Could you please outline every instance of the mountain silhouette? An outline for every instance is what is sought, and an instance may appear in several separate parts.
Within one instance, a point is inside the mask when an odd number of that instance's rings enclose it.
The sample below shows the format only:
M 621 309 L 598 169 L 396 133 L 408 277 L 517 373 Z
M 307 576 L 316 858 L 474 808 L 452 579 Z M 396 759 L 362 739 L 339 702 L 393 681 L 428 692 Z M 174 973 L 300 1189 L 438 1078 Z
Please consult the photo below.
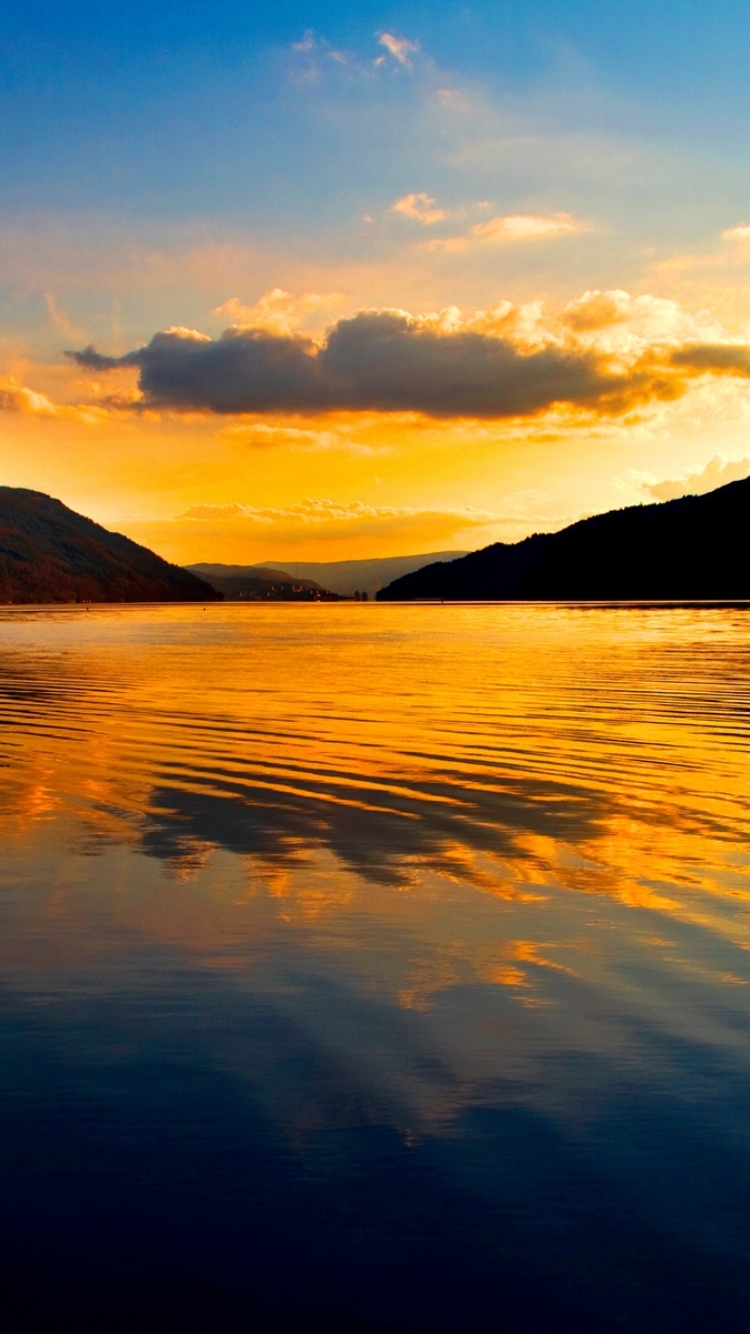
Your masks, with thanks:
M 339 601 L 339 595 L 323 587 L 313 580 L 290 576 L 287 572 L 271 567 L 244 567 L 212 565 L 186 567 L 207 582 L 229 601 Z
M 209 563 L 191 564 L 185 568 L 221 588 L 216 579 L 239 578 L 256 578 L 293 579 L 295 584 L 309 583 L 316 587 L 321 587 L 348 599 L 358 592 L 373 597 L 381 588 L 406 574 L 438 561 L 454 560 L 468 553 L 464 550 L 451 550 L 413 555 L 327 562 L 307 562 L 293 561 L 279 565 L 258 565 L 244 566 Z
M 378 600 L 391 601 L 422 599 L 461 600 L 523 600 L 624 601 L 750 600 L 750 479 L 744 479 L 699 496 L 691 495 L 660 504 L 639 505 L 584 519 L 554 534 L 536 534 L 515 544 L 497 543 L 449 563 L 438 562 L 396 580 L 377 594 Z
M 2 486 L 0 490 L 0 603 L 141 602 L 221 600 L 221 594 L 207 583 L 120 534 L 112 532 L 66 507 L 62 502 L 37 491 Z

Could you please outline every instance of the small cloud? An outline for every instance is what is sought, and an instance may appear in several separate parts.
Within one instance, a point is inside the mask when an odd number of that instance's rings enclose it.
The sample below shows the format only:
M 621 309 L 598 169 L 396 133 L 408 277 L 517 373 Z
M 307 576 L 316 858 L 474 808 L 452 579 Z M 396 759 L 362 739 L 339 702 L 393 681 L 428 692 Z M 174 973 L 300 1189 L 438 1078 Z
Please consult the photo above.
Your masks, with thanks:
M 588 230 L 587 226 L 566 213 L 560 212 L 552 215 L 499 215 L 474 225 L 465 235 L 437 239 L 425 244 L 425 249 L 460 252 L 476 244 L 503 244 L 551 239 Z M 486 208 L 488 204 L 484 201 L 477 205 L 481 208 Z
M 225 504 L 208 504 L 192 506 L 176 518 L 200 521 L 209 521 L 217 519 L 231 519 L 245 514 L 247 507 L 237 503 L 227 503 Z
M 314 35 L 312 30 L 307 30 L 302 40 L 291 44 L 291 49 L 298 52 L 307 52 L 313 49 L 315 44 Z
M 228 318 L 235 329 L 259 329 L 286 336 L 299 328 L 313 312 L 325 310 L 343 299 L 340 293 L 305 293 L 295 296 L 279 288 L 274 288 L 265 293 L 254 305 L 249 306 L 234 297 L 212 310 L 211 315 Z
M 725 229 L 721 234 L 721 239 L 725 244 L 720 249 L 702 254 L 679 254 L 654 263 L 651 270 L 656 274 L 671 276 L 677 274 L 681 276 L 696 272 L 725 267 L 746 266 L 750 257 L 750 224 L 744 223 Z
M 750 243 L 750 225 L 743 223 L 734 227 L 725 230 L 722 234 L 722 240 L 732 243 L 746 244 Z
M 532 215 L 519 215 L 497 216 L 483 223 L 476 224 L 471 230 L 472 235 L 482 241 L 500 243 L 551 238 L 587 230 L 585 226 L 573 218 L 568 213 L 560 212 L 550 216 Z
M 4 377 L 0 382 L 0 411 L 22 413 L 34 415 L 55 415 L 57 410 L 54 404 L 45 396 L 22 385 L 13 377 Z
M 383 32 L 378 35 L 379 44 L 387 49 L 388 51 L 402 67 L 412 69 L 412 63 L 409 55 L 420 51 L 420 43 L 404 38 L 400 38 L 389 32 Z
M 454 237 L 437 238 L 424 243 L 420 248 L 429 252 L 442 251 L 450 253 L 453 252 L 461 252 L 467 249 L 469 244 L 467 238 L 459 236 Z
M 734 481 L 743 480 L 750 475 L 750 457 L 737 461 L 728 461 L 722 454 L 715 454 L 702 469 L 690 469 L 682 478 L 657 481 L 641 480 L 641 488 L 655 499 L 661 501 L 667 501 L 687 495 L 701 495 Z
M 435 207 L 436 199 L 423 192 L 418 193 L 411 193 L 401 198 L 392 205 L 389 211 L 397 213 L 426 225 L 431 225 L 445 219 L 447 215 L 443 209 Z
M 0 378 L 0 411 L 43 417 L 68 419 L 77 421 L 87 425 L 96 425 L 107 419 L 109 413 L 105 405 L 55 404 L 44 395 L 18 383 L 13 377 Z

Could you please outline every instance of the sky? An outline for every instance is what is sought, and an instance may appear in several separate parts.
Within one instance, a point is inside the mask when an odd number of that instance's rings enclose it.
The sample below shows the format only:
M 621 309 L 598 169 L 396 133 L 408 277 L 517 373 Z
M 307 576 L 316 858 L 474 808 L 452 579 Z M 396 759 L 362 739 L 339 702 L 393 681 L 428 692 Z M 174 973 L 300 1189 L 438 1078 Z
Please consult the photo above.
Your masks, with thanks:
M 712 488 L 750 473 L 750 84 L 746 74 L 750 13 L 747 4 L 672 0 L 396 4 L 133 2 L 126 6 L 4 2 L 0 35 L 0 483 L 42 490 L 179 563 L 349 559 L 478 547 L 560 527 L 587 514 Z

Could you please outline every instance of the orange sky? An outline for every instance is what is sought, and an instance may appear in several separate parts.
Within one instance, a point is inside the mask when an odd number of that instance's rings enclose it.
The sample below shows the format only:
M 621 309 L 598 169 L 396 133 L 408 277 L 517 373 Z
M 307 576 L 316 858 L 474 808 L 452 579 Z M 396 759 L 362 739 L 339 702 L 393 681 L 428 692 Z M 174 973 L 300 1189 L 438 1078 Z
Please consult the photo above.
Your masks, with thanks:
M 177 206 L 163 216 L 91 199 L 85 208 L 54 201 L 0 214 L 0 455 L 3 483 L 42 490 L 178 562 L 361 558 L 484 545 L 563 525 L 589 513 L 716 486 L 750 472 L 750 227 L 742 221 L 739 159 L 720 181 L 686 143 L 614 124 L 619 95 L 599 88 L 591 71 L 560 72 L 510 101 L 487 76 L 449 68 L 417 45 L 379 45 L 363 84 L 338 85 L 341 62 L 309 39 L 275 55 L 266 70 L 298 130 L 307 117 L 323 133 L 338 135 L 340 174 L 331 180 L 333 211 L 303 182 L 307 209 L 281 211 L 276 223 L 243 221 L 217 198 L 200 215 Z M 392 160 L 376 159 L 370 136 L 390 131 Z M 368 173 L 353 190 L 357 146 L 368 141 Z M 279 140 L 281 171 L 291 170 L 292 139 Z M 227 371 L 234 352 L 262 362 Z M 173 391 L 187 355 L 189 386 Z M 363 345 L 377 327 L 389 337 Z M 273 389 L 276 362 L 287 368 Z

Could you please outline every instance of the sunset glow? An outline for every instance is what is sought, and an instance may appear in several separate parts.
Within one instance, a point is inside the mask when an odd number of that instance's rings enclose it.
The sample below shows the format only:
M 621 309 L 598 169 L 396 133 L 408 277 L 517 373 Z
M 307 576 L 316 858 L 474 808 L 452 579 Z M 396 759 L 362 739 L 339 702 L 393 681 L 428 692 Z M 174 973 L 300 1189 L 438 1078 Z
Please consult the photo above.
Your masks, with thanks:
M 255 12 L 255 25 L 233 6 L 219 20 L 206 9 L 139 11 L 137 44 L 129 28 L 93 24 L 83 2 L 66 28 L 46 21 L 48 62 L 21 73 L 37 31 L 32 10 L 13 19 L 5 127 L 25 116 L 32 139 L 24 152 L 7 136 L 0 236 L 0 413 L 4 482 L 39 489 L 176 560 L 340 559 L 476 546 L 560 527 L 584 515 L 743 476 L 750 470 L 750 235 L 745 144 L 732 138 L 747 93 L 732 61 L 748 19 L 737 5 L 703 43 L 709 13 L 667 4 L 660 27 L 639 0 L 605 17 L 599 8 L 553 0 L 527 21 L 523 5 L 416 11 L 384 26 L 366 10 Z M 681 85 L 666 52 L 705 89 L 713 114 L 700 119 L 687 74 Z M 638 30 L 647 55 L 631 45 Z

